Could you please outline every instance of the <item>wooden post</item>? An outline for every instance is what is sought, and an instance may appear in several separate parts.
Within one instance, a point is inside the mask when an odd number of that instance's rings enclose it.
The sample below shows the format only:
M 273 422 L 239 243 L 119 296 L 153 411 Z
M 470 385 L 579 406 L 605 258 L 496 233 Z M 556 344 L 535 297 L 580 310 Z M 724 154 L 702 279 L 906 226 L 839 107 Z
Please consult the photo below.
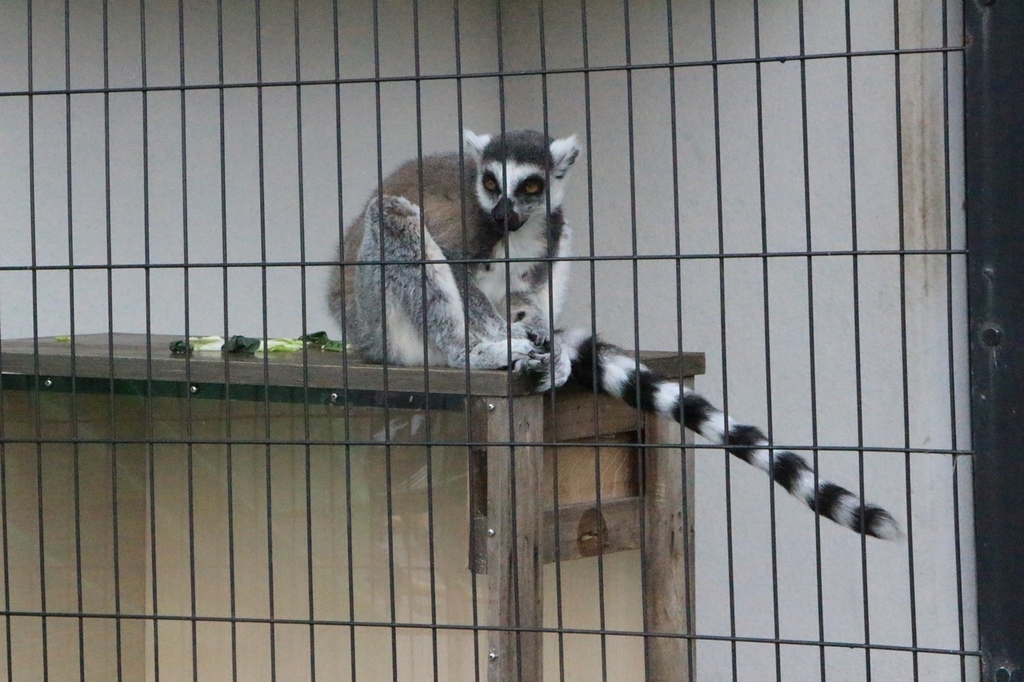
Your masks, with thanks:
M 490 602 L 490 624 L 505 628 L 539 628 L 542 624 L 543 601 L 541 536 L 543 517 L 543 497 L 540 493 L 543 464 L 543 448 L 536 445 L 515 445 L 515 442 L 538 443 L 543 439 L 543 397 L 539 395 L 516 397 L 514 402 L 504 398 L 487 398 L 487 559 Z M 489 635 L 488 682 L 542 682 L 542 635 L 539 631 L 495 630 Z
M 678 425 L 650 415 L 646 420 L 644 442 L 664 447 L 646 447 L 643 463 L 642 489 L 643 509 L 642 578 L 644 609 L 644 631 L 656 633 L 686 634 L 694 632 L 694 561 L 693 490 L 694 463 L 692 450 L 681 450 L 679 446 L 684 441 Z M 691 680 L 693 653 L 691 640 L 677 637 L 644 637 L 646 678 L 650 682 L 669 680 Z M 693 439 L 687 434 L 685 443 Z

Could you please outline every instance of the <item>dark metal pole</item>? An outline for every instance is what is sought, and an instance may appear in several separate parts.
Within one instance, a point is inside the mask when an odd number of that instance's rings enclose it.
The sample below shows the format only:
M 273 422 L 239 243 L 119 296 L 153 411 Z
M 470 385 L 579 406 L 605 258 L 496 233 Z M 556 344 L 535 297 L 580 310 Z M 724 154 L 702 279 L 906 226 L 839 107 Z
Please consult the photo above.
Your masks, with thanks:
M 1024 3 L 1019 0 L 965 0 L 965 92 L 966 197 L 972 378 L 972 406 L 979 633 L 982 653 L 984 682 L 1024 682 Z

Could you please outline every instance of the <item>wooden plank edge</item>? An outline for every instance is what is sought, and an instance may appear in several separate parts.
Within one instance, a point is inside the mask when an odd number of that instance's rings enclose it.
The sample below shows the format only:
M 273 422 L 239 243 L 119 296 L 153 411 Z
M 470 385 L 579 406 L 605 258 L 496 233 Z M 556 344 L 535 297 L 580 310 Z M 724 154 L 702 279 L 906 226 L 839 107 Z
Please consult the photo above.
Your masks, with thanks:
M 119 334 L 114 334 L 113 355 L 107 334 L 76 335 L 74 346 L 69 342 L 57 342 L 51 337 L 5 340 L 0 345 L 0 372 L 29 375 L 72 376 L 72 347 L 74 351 L 74 373 L 77 377 L 212 383 L 248 384 L 326 389 L 341 389 L 347 376 L 348 388 L 379 391 L 385 388 L 398 392 L 423 392 L 428 385 L 432 393 L 505 397 L 513 397 L 532 393 L 524 377 L 497 370 L 475 370 L 467 375 L 464 369 L 441 367 L 387 367 L 359 362 L 357 358 L 310 349 L 305 352 L 273 353 L 265 360 L 263 355 L 193 355 L 188 357 L 169 353 L 168 344 L 177 338 L 170 335 Z M 670 378 L 703 374 L 705 365 L 704 354 L 655 351 L 642 351 L 639 356 L 648 367 Z M 581 390 L 565 389 L 566 397 Z

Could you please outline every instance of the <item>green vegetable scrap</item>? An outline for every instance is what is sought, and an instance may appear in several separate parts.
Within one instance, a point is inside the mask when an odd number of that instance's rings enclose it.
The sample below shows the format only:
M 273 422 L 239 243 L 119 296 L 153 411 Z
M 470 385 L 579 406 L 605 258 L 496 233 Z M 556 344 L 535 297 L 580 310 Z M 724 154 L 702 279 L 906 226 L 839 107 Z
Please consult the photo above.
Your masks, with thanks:
M 291 338 L 268 338 L 265 345 L 262 339 L 237 335 L 229 338 L 224 345 L 224 351 L 234 353 L 250 353 L 292 351 L 301 350 L 303 346 L 302 340 Z
M 290 338 L 271 338 L 266 341 L 265 350 L 269 352 L 288 351 L 297 351 L 302 350 L 304 344 L 300 339 Z
M 247 353 L 251 354 L 260 349 L 262 342 L 260 339 L 241 335 L 233 335 L 227 339 L 223 346 L 223 351 L 230 353 Z
M 340 341 L 330 339 L 325 331 L 320 331 L 304 335 L 299 339 L 304 341 L 325 351 L 338 352 L 344 352 L 348 350 L 347 345 Z
M 170 349 L 172 353 L 187 353 L 191 351 L 221 351 L 224 344 L 224 339 L 219 336 L 194 336 L 184 340 L 177 340 L 170 343 Z
M 261 338 L 236 335 L 229 337 L 226 342 L 219 336 L 190 337 L 186 340 L 177 340 L 170 343 L 170 350 L 174 353 L 186 353 L 194 351 L 211 351 L 247 354 L 266 352 L 297 351 L 303 349 L 305 343 L 325 351 L 342 352 L 347 350 L 346 345 L 339 341 L 330 339 L 324 331 L 305 335 L 299 338 L 268 338 L 265 345 Z

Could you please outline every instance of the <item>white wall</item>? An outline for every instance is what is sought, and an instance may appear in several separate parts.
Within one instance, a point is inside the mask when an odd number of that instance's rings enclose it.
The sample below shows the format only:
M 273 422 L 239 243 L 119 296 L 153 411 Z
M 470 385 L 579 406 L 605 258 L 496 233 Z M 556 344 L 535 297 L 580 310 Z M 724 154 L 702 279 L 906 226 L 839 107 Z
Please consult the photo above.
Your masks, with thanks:
M 895 248 L 963 248 L 960 66 L 957 53 L 949 55 L 950 196 L 947 222 L 942 55 L 902 56 L 897 122 L 893 56 L 852 59 L 855 201 L 851 186 L 845 58 L 806 60 L 807 146 L 802 140 L 801 59 L 762 64 L 759 117 L 755 66 L 749 62 L 718 67 L 718 139 L 711 66 L 677 67 L 673 99 L 667 69 L 599 70 L 626 62 L 623 4 L 615 0 L 586 2 L 590 75 L 567 73 L 506 77 L 503 109 L 495 77 L 423 81 L 418 122 L 415 84 L 405 81 L 380 85 L 383 171 L 416 152 L 454 148 L 461 124 L 481 131 L 546 124 L 554 136 L 577 132 L 588 148 L 574 171 L 568 214 L 577 233 L 576 254 L 587 254 L 591 229 L 597 255 L 614 256 L 643 255 L 675 254 L 677 233 L 683 254 L 737 253 L 837 251 Z M 305 300 L 299 266 L 267 268 L 267 290 L 261 288 L 261 226 L 265 227 L 267 261 L 322 263 L 331 257 L 339 228 L 335 87 L 326 83 L 302 88 L 299 138 L 294 87 L 264 88 L 262 110 L 253 87 L 224 90 L 226 177 L 222 203 L 218 90 L 201 88 L 185 94 L 184 152 L 180 92 L 112 94 L 110 101 L 110 262 L 132 266 L 114 272 L 110 320 L 106 269 L 75 271 L 73 315 L 67 270 L 40 270 L 36 290 L 29 271 L 0 271 L 0 336 L 116 331 L 180 333 L 197 333 L 221 333 L 227 304 L 230 333 L 262 334 L 264 304 L 271 336 L 334 327 L 322 302 L 327 268 L 307 266 Z M 769 426 L 779 444 L 964 449 L 968 446 L 963 258 L 938 256 L 906 256 L 903 294 L 898 257 L 866 256 L 836 256 L 681 260 L 668 259 L 639 261 L 635 277 L 631 261 L 577 264 L 568 318 L 589 326 L 591 285 L 596 291 L 595 323 L 607 339 L 630 346 L 707 352 L 708 373 L 697 386 L 742 420 Z M 918 646 L 959 648 L 952 495 L 959 485 L 967 648 L 975 646 L 968 463 L 960 461 L 959 479 L 949 455 L 911 454 L 872 451 L 865 454 L 865 494 L 913 524 L 913 571 L 908 542 L 860 544 L 848 531 L 822 524 L 819 596 L 813 516 L 779 493 L 775 498 L 777 558 L 773 569 L 770 487 L 758 471 L 730 466 L 732 521 L 727 516 L 724 454 L 706 449 L 698 455 L 698 632 L 731 635 L 729 584 L 735 585 L 735 635 L 757 638 L 817 639 L 820 596 L 826 641 L 865 642 L 865 602 L 871 643 L 910 646 L 912 596 Z M 104 99 L 99 93 L 71 97 L 71 173 L 67 171 L 67 98 L 55 94 L 34 97 L 32 128 L 26 97 L 0 97 L 0 210 L 4 221 L 0 265 L 59 266 L 107 264 Z M 354 216 L 377 177 L 376 87 L 370 82 L 341 85 L 342 215 Z M 75 89 L 104 85 L 100 0 L 72 2 L 70 84 Z M 176 2 L 150 2 L 146 13 L 146 84 L 172 87 L 180 82 Z M 34 2 L 33 88 L 65 89 L 63 2 Z M 464 72 L 493 73 L 499 66 L 495 5 L 466 1 L 459 6 L 461 66 Z M 185 82 L 217 82 L 216 5 L 194 0 L 185 3 Z M 281 82 L 297 76 L 291 3 L 273 2 L 261 8 L 262 79 Z M 577 69 L 585 63 L 579 4 L 545 2 L 543 54 L 549 69 Z M 504 68 L 529 71 L 542 67 L 536 2 L 518 2 L 500 7 Z M 141 85 L 138 7 L 118 0 L 110 8 L 110 85 L 129 88 Z M 331 80 L 335 74 L 330 4 L 302 2 L 300 17 L 302 78 Z M 340 24 L 341 78 L 370 78 L 374 72 L 371 2 L 344 2 Z M 420 1 L 421 71 L 426 74 L 453 73 L 456 59 L 451 3 Z M 413 39 L 410 3 L 380 2 L 380 73 L 385 76 L 412 76 Z M 225 3 L 225 82 L 250 83 L 257 79 L 253 8 Z M 630 3 L 630 61 L 657 65 L 671 59 L 665 3 Z M 712 59 L 708 4 L 676 1 L 672 6 L 672 59 L 701 62 Z M 0 91 L 26 90 L 25 7 L 0 5 Z M 753 14 L 748 2 L 716 2 L 717 58 L 746 59 L 754 55 Z M 795 55 L 800 51 L 796 2 L 765 1 L 760 6 L 761 55 Z M 819 54 L 845 51 L 844 2 L 805 3 L 805 52 Z M 890 3 L 861 2 L 850 8 L 853 50 L 891 50 L 895 33 Z M 904 48 L 941 46 L 941 0 L 900 2 L 899 37 Z M 740 644 L 735 653 L 738 679 L 771 678 L 777 654 L 771 644 Z M 780 653 L 782 679 L 813 679 L 819 675 L 819 649 L 787 644 Z M 829 680 L 864 680 L 864 651 L 830 647 L 824 655 Z M 698 647 L 700 680 L 733 676 L 729 644 L 703 641 Z M 823 476 L 857 486 L 857 453 L 826 450 L 820 453 Z M 903 679 L 914 673 L 911 654 L 872 652 L 873 679 Z M 924 655 L 917 658 L 923 680 L 959 678 L 956 658 Z M 226 293 L 219 268 L 192 268 L 186 305 L 181 263 L 220 264 L 226 240 L 228 262 L 254 265 L 229 271 Z M 173 267 L 152 270 L 147 308 L 144 271 L 147 178 L 149 262 Z M 148 106 L 148 179 L 143 170 L 143 106 Z M 29 129 L 34 136 L 34 205 L 29 194 Z M 957 2 L 950 0 L 950 42 L 960 36 Z M 763 127 L 764 177 L 759 170 L 758 124 Z M 258 150 L 261 114 L 264 155 L 262 191 Z M 902 165 L 897 157 L 897 126 L 902 133 Z M 778 585 L 778 633 L 772 614 Z

